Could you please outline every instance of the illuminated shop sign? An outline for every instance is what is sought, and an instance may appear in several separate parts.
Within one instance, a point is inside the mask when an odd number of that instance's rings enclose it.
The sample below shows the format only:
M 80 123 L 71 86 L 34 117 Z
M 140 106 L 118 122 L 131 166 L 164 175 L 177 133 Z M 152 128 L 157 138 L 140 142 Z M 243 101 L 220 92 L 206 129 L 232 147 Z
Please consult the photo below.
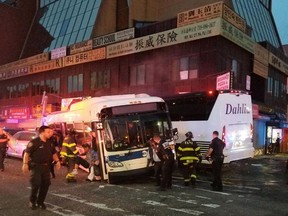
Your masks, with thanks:
M 29 118 L 30 112 L 29 108 L 27 107 L 12 107 L 14 108 L 9 108 L 9 115 L 8 113 L 9 119 L 25 119 Z
M 228 72 L 222 75 L 217 76 L 216 85 L 216 90 L 229 90 L 231 86 L 231 74 L 232 73 Z

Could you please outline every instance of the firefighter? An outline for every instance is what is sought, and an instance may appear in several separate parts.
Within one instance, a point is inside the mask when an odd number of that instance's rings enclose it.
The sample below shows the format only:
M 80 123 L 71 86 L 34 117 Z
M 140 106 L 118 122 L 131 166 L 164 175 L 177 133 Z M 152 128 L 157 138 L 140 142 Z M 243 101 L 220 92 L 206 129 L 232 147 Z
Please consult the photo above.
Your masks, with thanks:
M 66 180 L 69 182 L 74 182 L 76 181 L 76 177 L 78 173 L 76 168 L 75 167 L 77 156 L 79 153 L 78 149 L 76 147 L 76 138 L 75 140 L 76 132 L 72 129 L 70 129 L 67 134 L 67 135 L 64 139 L 62 146 L 62 148 L 60 154 L 67 166 L 68 170 L 68 172 L 66 176 Z
M 193 135 L 190 131 L 185 134 L 186 138 L 186 140 L 181 143 L 178 149 L 177 155 L 182 166 L 182 169 L 184 181 L 184 185 L 188 187 L 189 183 L 190 181 L 193 187 L 195 185 L 197 176 L 196 175 L 196 171 L 197 165 L 201 157 L 200 148 L 201 147 L 198 147 L 196 142 L 192 141 Z

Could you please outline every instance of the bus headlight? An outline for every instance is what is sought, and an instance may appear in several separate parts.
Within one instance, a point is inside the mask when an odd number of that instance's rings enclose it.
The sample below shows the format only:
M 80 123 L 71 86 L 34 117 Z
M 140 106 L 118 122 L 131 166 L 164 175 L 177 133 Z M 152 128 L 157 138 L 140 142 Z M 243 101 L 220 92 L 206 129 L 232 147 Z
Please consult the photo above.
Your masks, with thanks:
M 108 166 L 114 168 L 119 167 L 123 167 L 124 166 L 121 162 L 113 161 L 108 161 Z

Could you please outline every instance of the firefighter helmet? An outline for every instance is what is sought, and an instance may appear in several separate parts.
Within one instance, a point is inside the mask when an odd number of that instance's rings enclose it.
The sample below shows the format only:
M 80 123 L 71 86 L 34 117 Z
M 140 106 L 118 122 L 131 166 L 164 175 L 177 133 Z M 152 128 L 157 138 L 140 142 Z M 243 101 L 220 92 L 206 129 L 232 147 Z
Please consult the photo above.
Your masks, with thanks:
M 190 138 L 190 139 L 194 138 L 193 135 L 194 134 L 190 131 L 185 134 L 186 138 Z

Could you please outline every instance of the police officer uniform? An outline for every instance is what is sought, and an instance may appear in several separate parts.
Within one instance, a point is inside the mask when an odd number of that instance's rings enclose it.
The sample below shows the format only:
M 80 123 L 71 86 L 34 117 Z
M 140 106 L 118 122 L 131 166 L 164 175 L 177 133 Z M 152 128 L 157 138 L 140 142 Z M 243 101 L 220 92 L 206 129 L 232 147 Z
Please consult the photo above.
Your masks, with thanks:
M 0 142 L 0 170 L 3 171 L 4 171 L 4 160 L 6 156 L 7 146 L 8 139 L 7 134 L 6 136 L 3 132 L 1 135 L 0 133 L 0 140 L 3 140 L 1 141 Z
M 26 153 L 30 155 L 29 169 L 32 171 L 30 181 L 32 186 L 30 200 L 31 204 L 35 206 L 36 202 L 41 208 L 45 208 L 44 201 L 46 197 L 49 187 L 51 183 L 50 178 L 50 165 L 52 162 L 53 155 L 57 152 L 53 146 L 53 143 L 49 139 L 45 142 L 40 139 L 40 137 L 37 137 L 29 142 L 26 149 Z
M 190 131 L 185 134 L 186 138 L 186 140 L 181 143 L 178 149 L 177 154 L 179 160 L 182 165 L 182 169 L 185 187 L 186 186 L 190 185 L 189 184 L 190 181 L 192 185 L 195 185 L 197 176 L 196 170 L 200 157 L 201 159 L 200 147 L 198 147 L 197 143 L 192 141 L 193 135 Z
M 162 162 L 162 179 L 160 189 L 161 190 L 171 189 L 172 185 L 172 175 L 174 160 L 174 154 L 169 144 L 170 143 L 166 141 L 161 139 L 159 143 L 158 144 L 156 152 L 158 156 Z
M 209 161 L 211 157 L 212 163 L 212 167 L 214 179 L 212 184 L 211 185 L 213 190 L 220 191 L 224 190 L 223 189 L 221 173 L 222 171 L 222 167 L 224 159 L 223 150 L 225 146 L 225 143 L 220 139 L 218 137 L 218 132 L 216 131 L 215 130 L 216 134 L 214 132 L 212 133 L 216 135 L 212 140 L 210 146 L 209 146 L 208 155 L 206 156 L 208 161 Z M 212 153 L 209 154 L 209 151 L 210 152 Z

